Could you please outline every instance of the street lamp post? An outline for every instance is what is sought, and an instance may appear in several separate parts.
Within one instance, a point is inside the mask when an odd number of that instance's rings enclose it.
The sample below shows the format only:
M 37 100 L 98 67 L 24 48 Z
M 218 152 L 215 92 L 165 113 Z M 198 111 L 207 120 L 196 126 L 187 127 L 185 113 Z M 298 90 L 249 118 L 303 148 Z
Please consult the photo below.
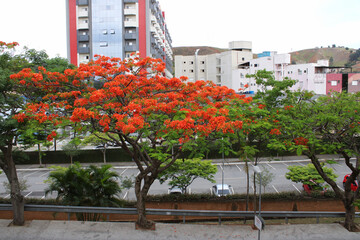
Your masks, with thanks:
M 195 81 L 199 80 L 198 77 L 198 53 L 200 49 L 197 49 L 195 52 Z
M 261 169 L 257 166 L 253 166 L 254 174 L 259 174 L 260 181 L 259 192 L 259 213 L 257 217 L 256 214 L 254 219 L 255 225 L 258 229 L 258 240 L 260 240 L 261 231 L 263 227 L 264 223 L 263 219 L 261 217 L 261 180 L 262 182 Z

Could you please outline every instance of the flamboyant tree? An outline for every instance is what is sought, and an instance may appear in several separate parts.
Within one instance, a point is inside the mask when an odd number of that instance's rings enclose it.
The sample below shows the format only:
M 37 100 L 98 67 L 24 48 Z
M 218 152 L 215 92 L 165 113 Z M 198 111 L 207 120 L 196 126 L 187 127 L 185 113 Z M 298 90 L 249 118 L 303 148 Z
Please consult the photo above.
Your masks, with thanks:
M 13 223 L 16 225 L 23 225 L 24 221 L 24 198 L 21 193 L 21 189 L 12 155 L 13 148 L 16 144 L 16 140 L 18 135 L 17 131 L 21 126 L 15 119 L 11 118 L 22 109 L 22 101 L 20 96 L 14 92 L 14 86 L 10 80 L 9 76 L 15 71 L 21 70 L 16 68 L 16 64 L 14 64 L 15 59 L 11 49 L 18 45 L 18 43 L 10 43 L 0 42 L 0 149 L 2 154 L 0 154 L 0 166 L 6 175 L 9 182 L 11 200 L 13 207 Z
M 283 106 L 278 112 L 278 116 L 282 125 L 282 133 L 277 140 L 269 144 L 274 148 L 291 150 L 309 157 L 321 177 L 331 186 L 338 198 L 342 200 L 346 211 L 345 223 L 345 227 L 351 231 L 355 230 L 355 207 L 354 203 L 358 197 L 359 189 L 355 192 L 351 191 L 351 184 L 355 179 L 359 178 L 360 168 L 360 141 L 359 137 L 360 131 L 360 93 L 334 93 L 328 96 L 324 96 L 314 99 L 311 93 L 304 92 L 300 92 L 293 101 L 295 105 Z M 346 182 L 344 191 L 338 186 L 334 180 L 324 169 L 324 165 L 320 162 L 317 154 L 320 153 L 340 154 L 344 157 L 350 176 Z M 355 157 L 355 162 L 351 161 L 351 157 Z
M 27 68 L 11 77 L 16 83 L 28 88 L 34 87 L 48 93 L 41 103 L 29 104 L 26 111 L 17 115 L 17 120 L 21 122 L 28 119 L 55 126 L 66 121 L 77 124 L 77 130 L 107 133 L 109 138 L 128 152 L 139 169 L 135 182 L 135 190 L 137 201 L 138 217 L 137 224 L 143 228 L 150 228 L 154 224 L 146 219 L 145 204 L 146 197 L 151 185 L 163 171 L 170 167 L 180 155 L 182 151 L 188 150 L 199 153 L 205 148 L 204 140 L 214 139 L 213 135 L 218 134 L 232 133 L 237 129 L 241 129 L 243 124 L 240 117 L 236 119 L 229 119 L 229 110 L 234 103 L 242 103 L 250 100 L 225 87 L 218 87 L 210 82 L 201 81 L 185 83 L 185 79 L 169 78 L 164 77 L 164 63 L 160 60 L 148 58 L 140 59 L 135 55 L 127 60 L 98 56 L 96 60 L 84 65 L 80 65 L 78 69 L 67 70 L 62 74 L 48 72 L 42 67 L 37 75 Z M 91 87 L 92 80 L 103 82 L 103 87 L 96 89 Z
M 26 121 L 17 121 L 13 117 L 20 112 L 24 108 L 27 101 L 34 102 L 38 101 L 41 97 L 43 93 L 35 88 L 25 88 L 18 85 L 10 79 L 10 75 L 19 71 L 25 67 L 35 67 L 37 63 L 28 58 L 22 54 L 15 54 L 14 49 L 18 44 L 17 42 L 7 43 L 0 41 L 0 152 L 0 166 L 6 175 L 9 182 L 11 203 L 13 207 L 13 225 L 24 225 L 24 198 L 21 193 L 21 185 L 17 176 L 15 164 L 13 158 L 13 151 L 18 142 L 20 135 L 28 130 L 33 131 L 33 127 Z M 47 55 L 44 61 L 49 61 L 49 67 L 54 68 L 61 67 L 65 68 L 70 66 L 64 59 L 58 58 L 53 60 L 47 59 Z M 37 58 L 38 52 L 33 52 L 32 57 Z

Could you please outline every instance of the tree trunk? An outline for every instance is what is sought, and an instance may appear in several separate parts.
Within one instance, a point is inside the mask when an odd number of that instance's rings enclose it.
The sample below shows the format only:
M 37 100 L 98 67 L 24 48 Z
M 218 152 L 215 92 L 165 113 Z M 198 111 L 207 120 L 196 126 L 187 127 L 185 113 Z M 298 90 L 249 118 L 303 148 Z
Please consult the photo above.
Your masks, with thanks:
M 155 225 L 153 221 L 151 221 L 147 220 L 146 215 L 146 197 L 152 182 L 155 180 L 153 178 L 149 176 L 145 176 L 143 177 L 141 173 L 136 177 L 135 186 L 135 192 L 137 200 L 138 219 L 136 223 L 139 228 L 144 229 L 153 229 Z M 144 182 L 143 186 L 142 187 L 142 182 Z
M 356 230 L 355 219 L 355 207 L 352 201 L 347 201 L 349 200 L 345 199 L 344 204 L 346 212 L 345 213 L 345 220 L 344 227 L 349 231 L 354 231 Z
M 248 211 L 249 207 L 249 186 L 250 188 L 249 179 L 249 168 L 247 159 L 245 159 L 245 163 L 246 179 L 246 187 L 247 185 L 246 192 L 246 211 Z M 244 219 L 244 225 L 246 222 L 246 216 Z
M 4 162 L 0 161 L 1 163 L 1 167 L 6 175 L 10 184 L 10 192 L 11 200 L 13 211 L 13 224 L 19 226 L 25 225 L 24 224 L 24 198 L 21 193 L 19 181 L 17 175 L 15 163 L 13 162 L 12 153 L 12 146 L 8 146 L 7 148 L 3 148 L 1 149 L 4 155 Z
M 104 146 L 104 150 L 102 151 L 103 155 L 103 161 L 105 165 L 106 163 L 106 146 Z
M 38 146 L 38 152 L 39 162 L 40 168 L 42 165 L 42 160 L 41 151 L 41 147 L 39 143 Z

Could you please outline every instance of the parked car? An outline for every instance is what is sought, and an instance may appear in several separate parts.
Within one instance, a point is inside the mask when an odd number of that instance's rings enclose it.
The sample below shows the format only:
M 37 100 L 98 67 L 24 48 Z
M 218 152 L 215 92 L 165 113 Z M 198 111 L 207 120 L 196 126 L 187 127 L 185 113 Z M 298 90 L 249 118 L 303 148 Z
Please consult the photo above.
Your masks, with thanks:
M 233 194 L 233 190 L 231 186 L 232 185 L 224 184 L 216 184 L 218 185 L 214 185 L 211 190 L 213 195 L 220 196 L 225 196 L 231 194 Z
M 178 187 L 173 187 L 168 189 L 168 194 L 175 195 L 180 195 L 184 193 L 182 189 Z
M 323 195 L 326 191 L 326 189 L 322 184 L 318 183 L 311 179 L 310 182 L 313 184 L 303 184 L 303 188 L 305 192 L 309 195 L 314 191 L 318 191 Z
M 356 191 L 358 187 L 358 183 L 356 179 L 355 181 L 351 183 L 351 189 L 352 191 Z M 350 174 L 348 174 L 344 176 L 343 182 L 343 186 L 345 189 L 345 184 L 347 180 L 350 176 Z

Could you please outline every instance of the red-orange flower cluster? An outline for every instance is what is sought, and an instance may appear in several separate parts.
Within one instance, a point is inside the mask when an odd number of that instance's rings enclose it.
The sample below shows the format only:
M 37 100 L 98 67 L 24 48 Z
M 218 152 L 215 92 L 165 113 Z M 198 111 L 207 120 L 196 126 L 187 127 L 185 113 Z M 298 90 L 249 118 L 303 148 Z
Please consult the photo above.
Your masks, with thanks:
M 273 135 L 281 135 L 281 134 L 280 130 L 275 128 L 276 129 L 271 129 L 270 134 Z
M 295 145 L 302 145 L 307 146 L 309 140 L 303 137 L 299 137 L 294 139 Z

